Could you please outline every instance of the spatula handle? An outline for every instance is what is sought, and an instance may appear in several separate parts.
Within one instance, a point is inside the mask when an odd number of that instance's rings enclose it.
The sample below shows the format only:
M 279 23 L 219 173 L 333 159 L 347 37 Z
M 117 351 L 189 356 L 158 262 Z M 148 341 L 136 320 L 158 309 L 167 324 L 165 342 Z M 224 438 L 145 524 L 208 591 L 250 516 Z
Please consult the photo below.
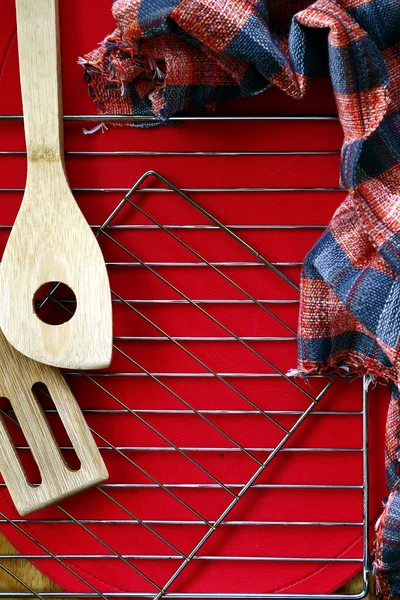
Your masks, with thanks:
M 47 161 L 51 162 L 62 160 L 62 108 L 60 78 L 60 65 L 58 11 L 58 0 L 16 0 L 18 46 L 26 144 L 27 148 L 28 161 Z

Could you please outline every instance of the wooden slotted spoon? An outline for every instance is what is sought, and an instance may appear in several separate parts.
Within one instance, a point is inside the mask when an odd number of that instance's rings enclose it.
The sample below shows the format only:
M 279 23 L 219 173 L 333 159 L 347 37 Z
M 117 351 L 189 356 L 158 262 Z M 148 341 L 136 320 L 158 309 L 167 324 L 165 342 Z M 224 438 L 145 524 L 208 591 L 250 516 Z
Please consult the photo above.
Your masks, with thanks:
M 83 415 L 69 387 L 59 370 L 32 360 L 13 349 L 0 330 L 0 395 L 9 400 L 39 469 L 42 480 L 40 485 L 32 486 L 28 480 L 8 431 L 6 418 L 0 416 L 0 470 L 19 514 L 24 515 L 54 503 L 107 479 L 108 472 Z M 66 464 L 43 410 L 33 392 L 33 387 L 39 383 L 45 383 L 74 449 L 80 461 L 80 469 L 74 470 Z
M 16 349 L 36 361 L 65 368 L 104 368 L 110 364 L 112 351 L 112 317 L 110 288 L 104 260 L 96 239 L 75 201 L 66 178 L 63 159 L 61 91 L 59 67 L 58 22 L 57 0 L 16 0 L 19 57 L 28 169 L 24 198 L 3 256 L 1 272 L 1 294 L 0 323 L 5 336 Z M 77 306 L 76 312 L 68 322 L 55 326 L 42 322 L 34 311 L 33 299 L 35 294 L 45 283 L 60 282 L 70 287 L 76 296 Z

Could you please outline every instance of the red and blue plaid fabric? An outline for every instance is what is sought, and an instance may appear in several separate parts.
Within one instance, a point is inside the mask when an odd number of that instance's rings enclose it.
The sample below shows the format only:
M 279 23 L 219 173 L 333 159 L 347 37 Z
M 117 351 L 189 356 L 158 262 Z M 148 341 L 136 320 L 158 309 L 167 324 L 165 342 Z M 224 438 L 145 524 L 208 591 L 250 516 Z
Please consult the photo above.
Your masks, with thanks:
M 309 78 L 329 71 L 345 138 L 342 150 L 341 184 L 351 192 L 336 212 L 327 230 L 306 258 L 303 268 L 299 330 L 299 374 L 358 375 L 369 374 L 387 380 L 392 392 L 387 424 L 386 463 L 389 496 L 378 524 L 374 563 L 380 591 L 384 597 L 400 594 L 400 452 L 400 195 L 400 5 L 398 0 L 319 0 L 312 5 L 302 0 L 115 0 L 112 10 L 118 27 L 98 48 L 81 59 L 90 90 L 100 111 L 112 114 L 128 113 L 155 115 L 161 122 L 182 111 L 211 111 L 220 99 L 256 95 L 274 84 L 295 98 L 305 94 Z

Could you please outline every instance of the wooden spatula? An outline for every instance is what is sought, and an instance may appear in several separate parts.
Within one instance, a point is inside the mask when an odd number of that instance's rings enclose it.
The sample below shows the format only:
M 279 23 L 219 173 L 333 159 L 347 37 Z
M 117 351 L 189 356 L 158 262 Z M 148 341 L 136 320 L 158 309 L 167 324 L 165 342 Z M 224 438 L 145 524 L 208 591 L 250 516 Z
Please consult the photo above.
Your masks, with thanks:
M 103 256 L 96 240 L 74 199 L 66 178 L 63 161 L 61 96 L 59 62 L 57 0 L 16 0 L 17 24 L 20 70 L 28 167 L 24 198 L 3 256 L 1 271 L 1 294 L 0 323 L 6 337 L 16 349 L 37 361 L 65 368 L 104 368 L 110 364 L 112 349 L 112 321 L 110 287 Z M 42 322 L 36 314 L 33 305 L 33 296 L 47 282 L 61 282 L 72 288 L 77 300 L 77 309 L 71 321 L 55 326 Z
M 41 474 L 42 481 L 40 485 L 33 487 L 28 480 L 8 431 L 6 418 L 0 416 L 0 470 L 19 513 L 24 515 L 54 503 L 107 479 L 108 472 L 82 413 L 74 397 L 62 375 L 57 369 L 36 362 L 21 354 L 12 347 L 0 330 L 0 396 L 7 398 L 10 402 Z M 72 470 L 66 463 L 61 453 L 45 414 L 31 389 L 40 382 L 46 385 L 81 465 L 79 470 Z

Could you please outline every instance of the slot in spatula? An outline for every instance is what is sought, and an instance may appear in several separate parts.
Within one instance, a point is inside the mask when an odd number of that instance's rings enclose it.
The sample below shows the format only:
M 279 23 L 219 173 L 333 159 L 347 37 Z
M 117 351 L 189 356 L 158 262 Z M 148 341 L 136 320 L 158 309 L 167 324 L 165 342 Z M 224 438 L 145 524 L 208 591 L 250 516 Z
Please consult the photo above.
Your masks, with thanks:
M 16 0 L 17 24 L 20 71 L 28 168 L 27 180 L 23 201 L 4 253 L 0 273 L 1 291 L 0 322 L 4 335 L 13 346 L 28 357 L 40 362 L 65 368 L 104 368 L 110 364 L 112 349 L 112 318 L 110 288 L 104 260 L 97 241 L 74 199 L 65 174 L 63 158 L 61 92 L 59 62 L 57 0 Z M 45 283 L 60 282 L 70 287 L 76 296 L 77 309 L 70 321 L 57 325 L 51 325 L 42 321 L 35 312 L 33 300 L 35 294 Z
M 9 434 L 5 417 L 0 417 L 0 470 L 19 514 L 24 515 L 52 504 L 107 479 L 108 475 L 105 465 L 82 413 L 72 393 L 62 375 L 57 369 L 33 361 L 15 350 L 0 331 L 0 395 L 9 400 L 39 469 L 42 480 L 36 487 L 29 483 L 14 445 Z M 39 383 L 45 384 L 63 423 L 74 450 L 80 461 L 80 470 L 74 470 L 68 466 L 63 457 L 44 412 L 33 391 L 33 387 Z

